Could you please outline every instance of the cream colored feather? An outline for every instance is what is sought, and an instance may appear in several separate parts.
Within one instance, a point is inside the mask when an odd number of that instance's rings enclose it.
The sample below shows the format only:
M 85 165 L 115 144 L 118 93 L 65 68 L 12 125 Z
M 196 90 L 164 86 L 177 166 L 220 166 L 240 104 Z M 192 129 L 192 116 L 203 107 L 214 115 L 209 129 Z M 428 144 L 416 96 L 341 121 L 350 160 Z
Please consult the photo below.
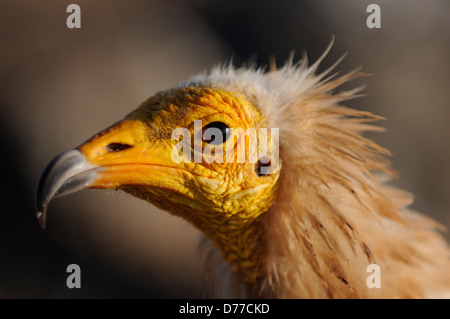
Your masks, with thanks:
M 335 91 L 343 83 L 363 75 L 357 70 L 339 77 L 329 75 L 334 66 L 320 74 L 316 74 L 318 66 L 332 45 L 314 65 L 308 67 L 306 56 L 295 65 L 292 58 L 279 71 L 273 68 L 267 73 L 254 68 L 217 67 L 209 73 L 197 76 L 175 88 L 155 94 L 120 121 L 100 132 L 76 148 L 63 153 L 50 162 L 39 180 L 36 199 L 37 215 L 41 225 L 45 227 L 47 207 L 52 198 L 87 188 L 116 188 L 149 202 L 189 222 L 207 237 L 200 246 L 206 268 L 203 272 L 217 296 L 228 297 L 328 298 L 403 298 L 448 297 L 450 290 L 450 249 L 437 230 L 441 228 L 436 222 L 407 208 L 412 202 L 412 195 L 386 184 L 394 174 L 389 167 L 388 151 L 361 135 L 368 131 L 383 131 L 370 123 L 383 118 L 340 105 L 344 101 L 356 97 L 361 88 L 342 92 Z M 216 128 L 227 141 L 218 143 L 232 159 L 238 156 L 234 151 L 239 145 L 254 146 L 249 136 L 239 133 L 234 139 L 231 128 L 279 128 L 279 159 L 274 144 L 270 143 L 270 155 L 263 154 L 259 148 L 257 161 L 215 163 L 209 159 L 211 154 L 202 154 L 199 162 L 192 163 L 188 155 L 197 154 L 196 141 L 207 148 L 216 141 L 204 134 L 208 128 Z M 187 146 L 180 153 L 172 133 L 179 127 L 188 132 L 194 125 L 194 137 L 183 139 Z M 195 134 L 196 119 L 205 119 L 205 125 Z M 258 146 L 263 145 L 265 137 L 257 137 Z M 271 169 L 267 175 L 262 171 L 263 166 Z M 370 286 L 372 278 L 381 285 Z
M 333 91 L 343 83 L 363 75 L 357 70 L 336 78 L 326 77 L 334 67 L 318 75 L 314 74 L 330 48 L 331 44 L 321 58 L 308 68 L 306 56 L 296 65 L 291 58 L 281 69 L 268 73 L 252 68 L 217 67 L 209 73 L 194 77 L 180 86 L 209 86 L 242 93 L 267 117 L 269 127 L 280 129 L 280 156 L 283 162 L 279 194 L 271 209 L 261 216 L 265 237 L 265 253 L 260 265 L 266 275 L 258 287 L 250 288 L 239 280 L 230 267 L 221 257 L 220 253 L 206 238 L 200 246 L 206 265 L 206 272 L 218 297 L 335 298 L 403 298 L 450 297 L 450 251 L 442 236 L 435 230 L 443 228 L 429 218 L 406 209 L 413 202 L 410 194 L 385 184 L 394 175 L 386 158 L 389 152 L 360 134 L 369 131 L 383 131 L 378 127 L 369 124 L 381 117 L 342 106 L 340 102 L 356 97 L 359 89 L 337 93 Z M 366 283 L 368 275 L 367 266 L 375 263 L 381 268 L 381 288 L 369 288 Z

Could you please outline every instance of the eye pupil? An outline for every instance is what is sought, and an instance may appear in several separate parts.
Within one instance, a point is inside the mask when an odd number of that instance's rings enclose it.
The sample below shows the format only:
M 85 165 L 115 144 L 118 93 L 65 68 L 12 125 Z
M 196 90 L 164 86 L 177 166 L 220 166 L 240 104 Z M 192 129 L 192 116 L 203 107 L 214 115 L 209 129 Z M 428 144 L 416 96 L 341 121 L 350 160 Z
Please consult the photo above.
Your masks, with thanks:
M 219 145 L 226 141 L 229 137 L 231 132 L 230 129 L 225 123 L 221 122 L 211 122 L 203 127 L 202 130 L 202 140 L 208 144 Z M 219 131 L 222 135 L 222 139 L 216 137 L 218 136 Z

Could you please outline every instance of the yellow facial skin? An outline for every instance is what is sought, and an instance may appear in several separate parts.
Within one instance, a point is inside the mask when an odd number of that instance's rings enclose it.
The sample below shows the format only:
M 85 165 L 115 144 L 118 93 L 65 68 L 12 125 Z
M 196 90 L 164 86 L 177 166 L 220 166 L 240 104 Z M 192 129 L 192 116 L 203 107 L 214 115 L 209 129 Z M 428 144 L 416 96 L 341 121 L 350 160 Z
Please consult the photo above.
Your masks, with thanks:
M 182 161 L 176 164 L 171 157 L 172 148 L 180 141 L 171 139 L 173 130 L 177 128 L 187 128 L 194 136 L 193 127 L 194 120 L 202 120 L 203 127 L 212 122 L 222 122 L 231 128 L 258 128 L 265 127 L 265 120 L 253 105 L 242 96 L 221 90 L 209 88 L 189 87 L 161 92 L 150 98 L 123 120 L 96 135 L 78 148 L 87 161 L 102 168 L 91 188 L 116 188 L 148 201 L 159 207 L 185 219 L 201 230 L 221 251 L 225 260 L 231 263 L 244 280 L 250 283 L 255 281 L 259 275 L 258 265 L 262 252 L 262 236 L 259 232 L 258 217 L 269 209 L 276 195 L 277 184 L 282 162 L 273 160 L 274 168 L 269 175 L 258 176 L 256 165 L 247 160 L 243 163 L 210 163 L 205 159 L 200 163 L 190 162 Z M 228 139 L 224 149 L 229 152 L 232 148 L 236 157 L 236 141 L 249 143 L 248 138 L 237 135 L 235 139 Z M 111 143 L 128 145 L 126 149 L 118 150 L 111 149 Z M 201 146 L 208 147 L 207 143 L 203 142 Z

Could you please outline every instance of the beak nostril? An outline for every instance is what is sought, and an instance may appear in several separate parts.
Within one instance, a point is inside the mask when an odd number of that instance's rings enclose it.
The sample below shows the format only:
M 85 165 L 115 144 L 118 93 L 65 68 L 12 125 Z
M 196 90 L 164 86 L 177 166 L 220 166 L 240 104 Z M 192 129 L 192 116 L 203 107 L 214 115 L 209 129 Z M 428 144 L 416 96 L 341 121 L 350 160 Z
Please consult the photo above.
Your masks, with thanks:
M 117 152 L 125 150 L 131 148 L 132 146 L 128 144 L 118 143 L 111 143 L 106 146 L 106 147 L 108 151 L 113 152 Z

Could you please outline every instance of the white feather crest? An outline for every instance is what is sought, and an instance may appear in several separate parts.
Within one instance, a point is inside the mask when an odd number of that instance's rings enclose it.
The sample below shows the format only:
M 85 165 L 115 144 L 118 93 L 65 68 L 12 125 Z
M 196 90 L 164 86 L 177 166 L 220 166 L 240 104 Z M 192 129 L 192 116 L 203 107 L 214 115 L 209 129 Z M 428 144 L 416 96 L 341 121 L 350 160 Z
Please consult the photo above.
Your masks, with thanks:
M 316 75 L 317 68 L 331 48 L 333 40 L 320 58 L 309 67 L 306 55 L 297 63 L 293 63 L 293 54 L 282 68 L 266 73 L 262 68 L 248 67 L 235 68 L 230 64 L 213 68 L 211 72 L 196 75 L 178 87 L 207 86 L 242 94 L 266 117 L 268 127 L 280 129 L 280 154 L 283 164 L 278 198 L 268 212 L 261 216 L 265 234 L 268 238 L 264 263 L 259 266 L 265 269 L 266 277 L 257 288 L 262 296 L 289 298 L 357 298 L 392 297 L 397 298 L 430 296 L 432 291 L 447 291 L 450 286 L 450 275 L 446 271 L 450 265 L 448 248 L 440 235 L 434 230 L 438 225 L 423 216 L 412 214 L 403 206 L 412 202 L 408 193 L 384 185 L 372 172 L 381 170 L 386 175 L 393 175 L 384 157 L 390 153 L 360 134 L 365 131 L 381 131 L 368 123 L 382 118 L 373 114 L 344 107 L 338 103 L 355 97 L 362 87 L 332 95 L 331 91 L 345 82 L 362 75 L 358 69 L 333 79 L 334 75 L 328 76 L 343 57 L 327 70 Z M 216 270 L 211 276 L 231 293 L 230 286 L 225 282 L 235 282 L 230 268 L 222 265 L 218 254 L 209 249 L 205 249 L 209 255 L 209 270 Z M 386 286 L 383 290 L 369 290 L 366 285 L 366 266 L 371 263 L 382 265 Z M 233 288 L 242 298 L 245 285 L 234 283 Z

